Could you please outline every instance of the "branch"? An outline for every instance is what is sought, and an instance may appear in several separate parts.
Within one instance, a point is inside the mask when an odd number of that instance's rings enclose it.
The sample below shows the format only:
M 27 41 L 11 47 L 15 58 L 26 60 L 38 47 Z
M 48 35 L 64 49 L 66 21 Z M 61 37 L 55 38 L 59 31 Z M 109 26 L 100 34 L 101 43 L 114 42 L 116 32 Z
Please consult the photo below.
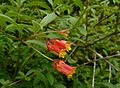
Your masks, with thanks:
M 111 62 L 106 59 L 104 59 L 105 61 L 115 69 L 118 71 L 119 71 Z M 97 54 L 100 58 L 104 58 L 102 55 L 91 49 L 89 50 L 94 51 L 92 52 L 96 53 L 96 56 Z
M 111 14 L 107 16 L 102 19 L 97 23 L 94 25 L 94 27 L 98 25 L 103 21 L 107 19 L 115 13 L 111 13 Z
M 79 67 L 92 63 L 100 60 L 104 60 L 115 57 L 120 57 L 120 54 L 118 54 L 114 55 L 108 56 L 94 60 L 92 60 L 88 62 L 83 63 L 83 64 L 77 66 Z M 116 71 L 119 71 L 117 68 Z
M 93 45 L 98 42 L 102 40 L 107 38 L 116 34 L 119 34 L 120 32 L 119 32 L 115 30 L 114 32 L 106 36 L 102 37 L 99 39 L 97 39 L 93 42 L 85 46 L 86 47 L 90 47 L 88 46 Z

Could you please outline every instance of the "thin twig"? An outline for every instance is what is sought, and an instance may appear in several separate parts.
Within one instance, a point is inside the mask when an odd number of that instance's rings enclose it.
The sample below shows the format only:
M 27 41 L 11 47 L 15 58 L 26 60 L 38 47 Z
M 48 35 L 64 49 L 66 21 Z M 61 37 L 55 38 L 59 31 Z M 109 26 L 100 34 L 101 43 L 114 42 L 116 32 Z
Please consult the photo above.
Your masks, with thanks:
M 111 70 L 111 65 L 109 65 L 109 81 L 108 81 L 110 84 L 111 76 L 111 72 L 112 68 Z
M 94 54 L 94 62 L 93 73 L 92 84 L 92 88 L 94 88 L 95 75 L 96 63 L 95 59 L 96 61 L 96 54 Z
M 72 50 L 72 52 L 68 55 L 71 56 L 77 48 L 77 46 L 75 46 Z
M 94 27 L 98 25 L 103 21 L 107 19 L 113 15 L 115 13 L 111 13 L 111 14 L 107 16 L 102 19 L 97 23 L 94 25 Z
M 117 69 L 115 70 L 119 71 L 113 64 L 106 59 L 104 59 L 107 63 L 113 67 L 115 68 L 113 69 Z M 96 53 L 96 56 L 97 54 L 100 58 L 104 58 L 102 55 L 91 49 L 89 50 L 94 51 L 92 52 Z
M 95 61 L 104 60 L 115 57 L 119 57 L 120 55 L 120 54 L 116 54 L 116 55 L 107 56 L 102 58 L 96 59 Z M 89 64 L 95 62 L 93 61 L 95 60 L 91 60 L 91 61 L 83 63 L 83 64 L 77 66 L 79 67 Z M 116 71 L 119 71 L 117 68 Z
M 91 43 L 85 46 L 86 47 L 90 47 L 88 46 L 93 45 L 98 42 L 102 40 L 112 36 L 116 34 L 119 34 L 120 32 L 118 32 L 114 31 L 114 32 L 109 34 L 109 35 L 102 37 L 98 39 L 97 39 Z

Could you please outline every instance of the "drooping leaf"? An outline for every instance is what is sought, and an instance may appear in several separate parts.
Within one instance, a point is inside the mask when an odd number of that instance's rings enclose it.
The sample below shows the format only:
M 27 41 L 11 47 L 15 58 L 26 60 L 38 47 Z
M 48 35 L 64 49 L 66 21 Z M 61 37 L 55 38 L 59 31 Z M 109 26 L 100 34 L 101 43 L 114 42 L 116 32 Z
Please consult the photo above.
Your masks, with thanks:
M 3 14 L 0 14 L 0 19 L 2 19 L 11 23 L 16 24 L 16 22 L 11 18 Z
M 28 40 L 25 42 L 31 44 L 35 44 L 39 45 L 44 48 L 46 47 L 45 43 L 42 42 L 38 40 Z

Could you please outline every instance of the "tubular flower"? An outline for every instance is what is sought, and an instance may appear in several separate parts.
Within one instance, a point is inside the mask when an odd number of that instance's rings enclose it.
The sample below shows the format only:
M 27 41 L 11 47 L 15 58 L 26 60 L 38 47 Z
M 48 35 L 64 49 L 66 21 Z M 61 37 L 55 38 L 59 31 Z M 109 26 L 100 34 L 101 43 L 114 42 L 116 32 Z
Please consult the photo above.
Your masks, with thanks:
M 55 70 L 59 71 L 60 73 L 64 74 L 69 78 L 71 78 L 74 73 L 75 73 L 76 67 L 68 65 L 62 60 L 57 59 L 53 61 L 53 65 Z
M 60 55 L 58 56 L 64 58 L 67 53 L 66 53 L 64 49 L 60 49 L 58 46 L 54 45 L 52 45 L 52 44 L 48 42 L 47 45 L 48 50 L 51 50 L 57 53 L 58 54 Z
M 55 38 L 54 38 L 50 40 L 52 43 L 60 48 L 65 50 L 69 52 L 71 49 L 71 44 L 73 44 L 64 40 L 59 40 Z
M 54 51 L 55 52 L 59 54 L 59 58 L 60 57 L 64 58 L 67 53 L 66 54 L 66 50 L 68 53 L 71 49 L 71 43 L 68 42 L 64 40 L 58 40 L 57 38 L 53 38 L 48 41 L 47 42 L 47 46 L 48 50 Z

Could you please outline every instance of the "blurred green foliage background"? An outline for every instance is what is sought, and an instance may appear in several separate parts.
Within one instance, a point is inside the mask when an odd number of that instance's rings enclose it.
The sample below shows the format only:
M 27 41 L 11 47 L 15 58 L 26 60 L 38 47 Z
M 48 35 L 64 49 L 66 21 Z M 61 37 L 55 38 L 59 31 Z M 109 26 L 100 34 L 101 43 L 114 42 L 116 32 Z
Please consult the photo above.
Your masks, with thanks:
M 0 87 L 3 88 L 120 88 L 120 0 L 0 0 Z M 57 38 L 72 42 L 73 43 L 72 47 L 72 51 L 68 54 L 64 60 L 70 65 L 74 66 L 78 66 L 75 74 L 70 79 L 56 71 L 54 69 L 51 62 L 47 59 L 37 52 L 37 50 L 41 52 L 45 55 L 53 59 L 58 59 L 58 56 L 51 52 L 47 52 L 46 41 L 51 38 Z M 62 30 L 67 28 L 70 32 L 68 37 L 61 35 L 56 31 Z M 27 45 L 33 46 L 36 50 L 34 50 Z

